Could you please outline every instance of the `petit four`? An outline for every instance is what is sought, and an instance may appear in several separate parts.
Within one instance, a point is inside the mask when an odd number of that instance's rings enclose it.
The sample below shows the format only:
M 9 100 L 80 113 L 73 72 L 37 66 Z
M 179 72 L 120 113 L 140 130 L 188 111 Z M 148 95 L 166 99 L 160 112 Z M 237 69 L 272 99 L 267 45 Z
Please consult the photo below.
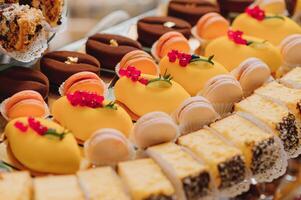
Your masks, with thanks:
M 113 169 L 109 167 L 101 167 L 103 168 L 88 169 L 90 170 L 81 171 L 77 172 L 77 175 L 79 183 L 86 198 L 87 199 L 95 200 L 99 199 L 104 200 L 110 200 L 114 199 L 119 200 L 130 200 L 129 196 L 128 195 L 125 191 L 122 184 L 121 180 Z
M 0 173 L 0 199 L 7 200 L 16 200 L 20 199 L 25 200 L 29 200 L 33 198 L 31 198 L 32 188 L 32 181 L 29 173 L 27 172 L 12 172 L 8 173 Z
M 259 128 L 254 124 L 236 114 L 235 114 L 214 123 L 209 126 L 214 129 L 220 135 L 234 144 L 238 148 L 243 152 L 245 159 L 246 165 L 251 171 L 257 182 L 262 182 L 271 181 L 276 178 L 282 175 L 286 171 L 287 163 L 284 150 L 282 145 L 278 138 L 271 134 Z
M 117 75 L 119 71 L 122 68 L 126 68 L 129 66 L 134 66 L 139 70 L 140 70 L 142 74 L 158 75 L 159 73 L 159 68 L 154 59 L 147 53 L 141 50 L 135 50 L 126 54 L 121 60 L 119 64 L 119 66 L 117 66 L 115 71 L 116 71 Z
M 65 95 L 76 92 L 77 91 L 83 91 L 93 93 L 104 96 L 105 92 L 106 94 L 107 87 L 106 85 L 97 74 L 91 72 L 83 71 L 85 72 L 80 72 L 75 74 L 71 76 L 60 86 L 59 91 L 62 96 Z
M 175 195 L 175 190 L 171 183 L 163 173 L 159 166 L 151 159 L 141 159 L 133 161 L 122 162 L 118 164 L 118 173 L 127 187 L 130 193 L 133 200 L 153 200 L 162 199 L 167 200 L 174 199 Z
M 1 8 L 0 35 L 0 45 L 3 50 L 10 56 L 17 60 L 25 62 L 29 62 L 41 56 L 42 53 L 46 50 L 47 46 L 47 40 L 49 32 L 47 28 L 47 23 L 44 18 L 41 11 L 34 8 L 30 8 L 28 5 L 10 4 L 11 5 L 6 4 L 5 6 Z
M 45 100 L 48 96 L 49 90 L 49 82 L 47 78 L 44 74 L 39 71 L 28 68 L 22 67 L 11 67 L 0 72 L 0 101 L 2 101 L 19 92 L 25 90 L 33 90 L 39 92 Z
M 120 79 L 116 82 L 114 89 L 115 96 L 118 104 L 122 105 L 131 114 L 133 119 L 136 119 L 145 114 L 150 112 L 157 111 L 161 111 L 170 114 L 175 111 L 178 106 L 186 99 L 190 97 L 190 96 L 181 85 L 171 80 L 172 78 L 171 76 L 166 74 L 162 76 L 160 75 L 159 77 L 150 75 L 144 75 L 138 70 L 134 67 L 130 66 L 126 69 L 122 69 L 118 72 L 121 75 Z
M 183 19 L 190 23 L 193 26 L 197 23 L 198 19 L 207 13 L 212 12 L 219 12 L 219 8 L 218 4 L 211 2 L 213 1 L 207 0 L 172 0 L 169 2 L 168 9 L 168 16 L 171 16 Z
M 77 179 L 75 175 L 62 175 L 60 176 L 53 176 L 39 177 L 35 178 L 33 183 L 34 189 L 34 199 L 37 200 L 85 200 L 84 195 L 81 189 Z
M 238 67 L 234 69 L 231 73 L 239 82 L 242 88 L 244 93 L 244 97 L 246 97 L 252 94 L 254 90 L 258 88 L 268 81 L 271 76 L 270 68 L 263 62 L 260 60 L 256 58 L 249 58 L 242 62 Z
M 173 185 L 176 190 L 177 196 L 180 199 L 186 200 L 195 199 L 200 199 L 205 197 L 211 195 L 211 178 L 206 165 L 202 164 L 194 159 L 190 154 L 186 152 L 179 146 L 173 143 L 167 143 L 155 146 L 154 146 L 147 149 L 147 154 L 159 164 L 162 169 L 171 181 Z
M 48 116 L 49 115 L 49 111 L 48 107 L 43 98 L 38 92 L 31 90 L 25 90 L 15 94 L 7 99 L 3 102 L 2 103 L 0 109 L 2 115 L 5 119 L 10 120 L 20 117 L 39 117 L 43 118 Z
M 185 53 L 190 53 L 190 48 L 188 40 L 180 33 L 175 31 L 170 31 L 172 32 L 168 32 L 162 35 L 155 44 L 155 57 L 157 57 L 160 59 L 161 59 L 168 54 L 171 50 L 176 50 Z
M 14 157 L 25 167 L 35 172 L 47 173 L 62 174 L 74 173 L 79 169 L 81 160 L 80 150 L 73 135 L 61 126 L 52 121 L 39 118 L 23 117 L 10 121 L 6 127 L 4 132 L 8 139 L 10 149 Z
M 67 129 L 71 131 L 74 135 L 80 142 L 85 141 L 97 130 L 103 128 L 113 128 L 118 130 L 124 134 L 124 135 L 128 136 L 133 125 L 130 117 L 123 108 L 113 102 L 109 102 L 105 100 L 103 96 L 92 93 L 77 91 L 75 93 L 69 94 L 60 98 L 53 103 L 52 109 L 52 113 L 55 120 Z
M 279 80 L 280 82 L 281 83 L 287 86 L 288 87 L 292 88 L 301 89 L 301 68 L 299 67 L 297 67 L 293 69 L 285 75 Z
M 214 59 L 219 62 L 223 65 L 230 71 L 237 67 L 242 62 L 247 59 L 251 57 L 255 57 L 260 59 L 268 65 L 272 73 L 275 74 L 278 68 L 281 66 L 282 62 L 280 53 L 277 47 L 273 45 L 269 42 L 265 40 L 257 38 L 244 35 L 242 31 L 238 31 L 228 30 L 228 36 L 220 37 L 212 41 L 206 46 L 205 51 L 205 56 L 214 55 Z
M 275 134 L 281 139 L 285 150 L 290 158 L 298 156 L 300 152 L 301 143 L 299 129 L 297 125 L 296 118 L 288 109 L 287 107 L 274 101 L 274 100 L 254 94 L 253 95 L 236 104 L 234 109 L 237 111 L 245 112 L 252 116 L 248 118 L 262 128 Z
M 283 15 L 287 14 L 286 5 L 286 1 L 284 0 L 256 0 L 252 6 L 258 6 L 265 11 L 265 12 L 270 13 L 276 14 Z
M 42 72 L 48 77 L 51 84 L 53 88 L 57 93 L 57 88 L 67 79 L 74 74 L 80 72 L 87 71 L 92 72 L 99 75 L 100 69 L 100 65 L 96 58 L 89 55 L 77 52 L 65 51 L 55 51 L 47 53 L 41 58 L 40 65 L 41 72 Z
M 220 118 L 219 114 L 215 111 L 212 105 L 208 100 L 201 96 L 197 96 L 186 99 L 173 114 L 173 117 L 175 121 L 179 126 L 181 134 L 182 135 L 202 129 L 205 125 L 208 125 L 216 120 Z
M 233 29 L 241 30 L 247 35 L 257 37 L 268 41 L 275 45 L 279 45 L 282 41 L 284 39 L 288 36 L 294 34 L 301 34 L 301 29 L 298 24 L 291 19 L 287 17 L 279 15 L 271 14 L 266 14 L 264 10 L 261 9 L 257 6 L 253 7 L 246 8 L 246 13 L 242 14 L 235 18 L 232 24 Z
M 178 139 L 178 144 L 183 146 L 187 148 L 200 159 L 204 161 L 208 166 L 214 183 L 217 189 L 219 189 L 222 196 L 235 196 L 243 191 L 247 190 L 250 184 L 242 182 L 247 178 L 246 164 L 242 152 L 238 149 L 230 145 L 208 130 L 203 128 L 202 130 L 183 136 Z
M 198 21 L 196 25 L 196 33 L 198 36 L 199 37 L 205 40 L 210 40 L 223 36 L 227 35 L 228 30 L 230 25 L 228 21 L 223 17 L 219 14 L 214 12 L 210 12 L 201 17 Z
M 166 56 L 161 60 L 159 65 L 161 71 L 161 75 L 166 72 L 166 73 L 171 75 L 175 81 L 179 83 L 189 94 L 193 96 L 197 94 L 201 90 L 202 90 L 206 82 L 211 78 L 217 75 L 223 74 L 227 74 L 228 72 L 222 65 L 215 61 L 213 56 L 204 57 L 200 56 L 187 54 L 176 51 L 170 51 L 167 56 Z
M 218 75 L 208 80 L 202 91 L 199 94 L 203 96 L 211 102 L 214 108 L 221 116 L 225 116 L 227 114 L 232 111 L 234 104 L 235 103 L 239 102 L 243 97 L 243 91 L 239 82 L 231 75 Z M 226 95 L 225 93 L 226 90 Z
M 91 135 L 91 136 L 84 144 L 84 148 L 85 156 L 92 164 L 97 166 L 104 165 L 115 165 L 119 162 L 129 160 L 134 157 L 134 149 L 127 139 L 124 134 L 117 130 L 113 129 L 99 129 Z
M 128 53 L 135 50 L 139 50 L 142 48 L 139 42 L 123 36 L 110 34 L 98 33 L 94 35 L 89 37 L 86 43 L 86 50 L 87 54 L 91 55 L 98 59 L 98 60 L 101 64 L 102 68 L 109 70 L 114 71 L 115 67 L 122 58 Z
M 167 142 L 175 141 L 176 139 L 179 135 L 180 134 L 177 126 L 173 121 L 171 117 L 167 114 L 162 112 L 152 112 L 144 115 L 140 118 L 138 120 L 135 124 L 132 133 L 131 138 L 136 146 L 141 149 L 146 148 L 150 146 Z
M 280 51 L 285 65 L 288 65 L 288 67 L 292 67 L 301 66 L 301 59 L 299 54 L 301 46 L 301 35 L 299 34 L 294 34 L 287 37 L 281 42 L 280 47 Z
M 191 30 L 191 25 L 187 22 L 183 20 L 177 18 L 171 17 L 166 17 L 160 16 L 162 17 L 153 16 L 155 17 L 146 17 L 139 20 L 137 24 L 138 40 L 143 46 L 150 47 L 165 33 L 172 31 L 176 31 L 181 33 L 188 39 L 191 35 L 190 28 Z

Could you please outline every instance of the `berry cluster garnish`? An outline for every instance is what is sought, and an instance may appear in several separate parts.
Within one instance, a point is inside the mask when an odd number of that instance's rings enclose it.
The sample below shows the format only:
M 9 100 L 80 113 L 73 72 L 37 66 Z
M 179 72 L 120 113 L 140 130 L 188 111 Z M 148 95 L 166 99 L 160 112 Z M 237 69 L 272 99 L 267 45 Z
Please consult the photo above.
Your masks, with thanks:
M 138 82 L 137 81 L 145 85 L 149 84 L 148 83 L 148 80 L 142 77 L 141 76 L 141 71 L 137 69 L 133 66 L 128 66 L 128 67 L 124 69 L 125 68 L 121 68 L 119 71 L 120 78 L 121 77 L 126 77 L 130 79 L 134 82 Z
M 245 11 L 245 13 L 246 13 L 251 17 L 259 21 L 263 21 L 263 20 L 275 18 L 279 19 L 284 20 L 284 17 L 277 15 L 270 16 L 266 16 L 265 11 L 260 8 L 259 6 L 254 6 L 256 7 L 247 7 Z
M 211 64 L 214 65 L 214 62 L 212 60 L 214 56 L 210 56 L 208 59 L 204 58 L 201 58 L 201 57 L 197 55 L 193 55 L 184 53 L 182 53 L 176 50 L 173 50 L 168 53 L 169 62 L 175 63 L 178 59 L 179 61 L 179 65 L 183 67 L 185 67 L 189 64 L 195 62 L 200 62 L 198 61 L 207 62 Z
M 77 106 L 93 108 L 107 108 L 116 110 L 117 108 L 114 101 L 109 103 L 110 104 L 104 105 L 104 97 L 97 94 L 83 91 L 76 91 L 76 92 L 69 94 L 67 94 L 67 98 L 69 102 L 70 102 L 72 106 Z
M 31 117 L 30 116 L 27 120 L 27 125 L 19 121 L 16 121 L 14 125 L 14 126 L 22 132 L 25 133 L 30 127 L 37 135 L 44 136 L 52 136 L 61 140 L 64 138 L 67 133 L 65 132 L 59 133 L 54 129 L 49 128 L 41 124 L 40 121 L 37 120 Z
M 244 39 L 243 36 L 243 32 L 241 31 L 228 30 L 228 38 L 236 44 L 240 45 L 244 45 L 248 46 L 256 43 L 261 44 L 263 44 L 267 42 L 265 39 L 263 42 L 257 42 L 249 40 Z

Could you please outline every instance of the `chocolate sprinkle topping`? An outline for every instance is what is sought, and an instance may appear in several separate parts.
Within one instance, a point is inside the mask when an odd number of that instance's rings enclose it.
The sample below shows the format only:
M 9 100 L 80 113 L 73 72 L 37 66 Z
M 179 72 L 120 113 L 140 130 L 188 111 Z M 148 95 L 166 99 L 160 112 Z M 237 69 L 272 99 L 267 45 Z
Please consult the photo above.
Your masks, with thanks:
M 149 197 L 143 200 L 171 200 L 175 199 L 171 196 L 161 195 L 153 195 Z
M 194 177 L 187 177 L 182 180 L 183 184 L 183 186 L 187 199 L 192 200 L 196 200 L 201 198 L 202 197 L 207 195 L 208 194 L 210 178 L 209 174 L 206 172 L 204 172 Z

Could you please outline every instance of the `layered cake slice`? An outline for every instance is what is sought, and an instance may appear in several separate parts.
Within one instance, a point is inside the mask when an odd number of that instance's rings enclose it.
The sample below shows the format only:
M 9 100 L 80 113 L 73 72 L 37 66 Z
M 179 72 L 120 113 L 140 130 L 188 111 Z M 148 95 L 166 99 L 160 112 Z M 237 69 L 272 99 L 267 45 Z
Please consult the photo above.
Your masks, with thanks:
M 202 130 L 183 136 L 178 139 L 178 144 L 183 146 L 187 148 L 197 157 L 204 161 L 208 165 L 214 182 L 216 187 L 220 190 L 221 196 L 235 196 L 248 189 L 250 185 L 244 181 L 247 177 L 245 160 L 240 150 L 228 144 L 224 141 L 208 130 L 202 128 Z
M 276 178 L 280 176 L 285 172 L 287 165 L 287 159 L 285 158 L 285 154 L 283 146 L 277 137 L 273 134 L 266 132 L 258 127 L 253 123 L 243 118 L 236 114 L 230 116 L 212 124 L 211 125 L 211 130 L 228 140 L 232 143 L 243 152 L 245 158 L 246 164 L 251 171 L 257 182 L 262 182 L 271 181 Z
M 247 113 L 244 117 L 254 122 L 259 126 L 267 131 L 271 131 L 275 133 L 282 141 L 284 148 L 287 153 L 289 157 L 295 157 L 299 155 L 301 151 L 300 135 L 298 126 L 297 125 L 295 115 L 292 114 L 285 105 L 279 104 L 272 99 L 266 98 L 256 94 L 255 94 L 238 103 L 235 106 L 235 110 Z
M 102 200 L 110 200 L 114 199 L 123 200 L 130 200 L 130 198 L 126 193 L 123 187 L 121 180 L 117 175 L 114 170 L 110 167 L 101 167 L 103 168 L 88 169 L 90 170 L 83 171 L 79 171 L 77 174 L 80 185 L 85 195 L 86 199 L 95 200 L 101 199 Z
M 0 173 L 0 199 L 7 200 L 29 200 L 33 198 L 31 198 L 32 188 L 32 181 L 29 173 L 27 172 L 11 172 L 9 173 Z
M 273 81 L 260 88 L 256 90 L 255 91 L 256 94 L 264 96 L 273 99 L 278 100 L 286 105 L 291 112 L 296 116 L 298 120 L 301 120 L 301 90 L 289 88 L 275 81 Z
M 166 143 L 160 145 L 154 146 L 147 149 L 147 154 L 157 162 L 173 184 L 176 190 L 178 198 L 183 200 L 187 199 L 188 200 L 200 199 L 211 195 L 210 181 L 210 177 L 207 166 L 195 160 L 190 154 L 186 152 L 179 146 L 173 143 Z
M 175 197 L 175 191 L 171 183 L 163 173 L 159 166 L 151 159 L 140 159 L 138 160 L 130 161 L 119 163 L 118 168 L 118 172 L 128 189 L 131 195 L 133 200 L 173 200 Z
M 301 89 L 301 69 L 300 67 L 296 67 L 285 75 L 279 80 L 280 82 L 281 83 L 287 86 L 288 87 L 299 89 Z
M 60 176 L 53 176 L 39 177 L 34 179 L 34 199 L 37 200 L 83 200 L 85 199 L 83 194 L 80 188 L 79 184 L 75 175 L 64 175 Z

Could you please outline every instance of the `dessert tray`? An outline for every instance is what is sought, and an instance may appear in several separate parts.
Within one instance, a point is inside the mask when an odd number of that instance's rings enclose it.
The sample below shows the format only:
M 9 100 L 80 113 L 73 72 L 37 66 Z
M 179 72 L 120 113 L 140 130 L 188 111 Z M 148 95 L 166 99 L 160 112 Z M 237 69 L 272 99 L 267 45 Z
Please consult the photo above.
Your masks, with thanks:
M 14 67 L 0 71 L 1 120 L 0 165 L 0 199 L 14 199 L 79 200 L 83 199 L 154 200 L 237 199 L 295 199 L 300 196 L 301 174 L 300 166 L 301 142 L 301 60 L 299 54 L 301 46 L 301 28 L 288 17 L 278 14 L 269 14 L 254 4 L 235 19 L 230 29 L 228 20 L 214 12 L 206 14 L 193 24 L 170 17 L 157 17 L 163 13 L 153 10 L 68 45 L 57 51 L 45 53 L 33 68 Z M 274 36 L 266 27 L 276 25 L 283 28 Z M 217 6 L 210 3 L 209 7 L 214 10 Z M 250 27 L 244 27 L 249 21 Z

